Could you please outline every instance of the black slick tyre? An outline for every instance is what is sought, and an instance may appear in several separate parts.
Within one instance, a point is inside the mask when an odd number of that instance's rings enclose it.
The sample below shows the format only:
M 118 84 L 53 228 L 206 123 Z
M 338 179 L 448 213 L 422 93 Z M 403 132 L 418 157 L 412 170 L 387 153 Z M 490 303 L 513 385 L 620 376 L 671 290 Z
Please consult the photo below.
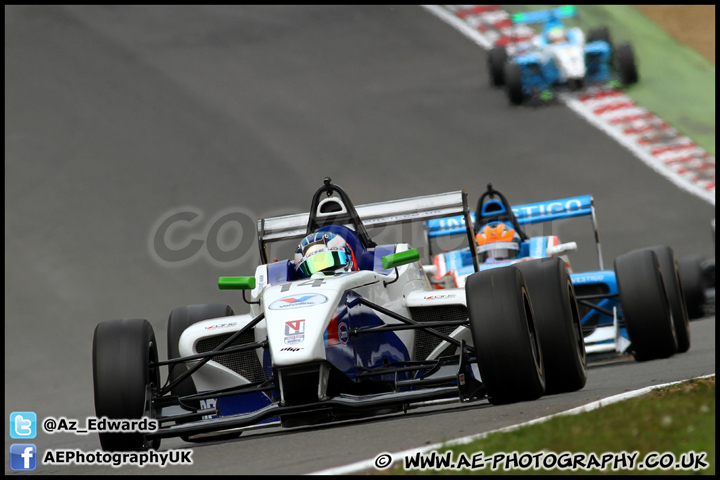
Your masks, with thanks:
M 703 259 L 699 256 L 693 255 L 681 258 L 678 262 L 678 270 L 686 303 L 687 310 L 689 319 L 698 319 L 704 316 L 703 307 L 706 301 L 705 294 L 705 287 L 703 277 Z
M 602 26 L 590 30 L 588 34 L 586 40 L 586 44 L 594 41 L 603 41 L 607 43 L 612 49 L 613 47 L 609 30 L 607 26 Z
M 94 332 L 92 355 L 95 409 L 97 418 L 105 417 L 112 419 L 139 419 L 150 414 L 150 396 L 160 388 L 157 345 L 151 324 L 145 319 L 119 319 L 99 323 Z M 101 447 L 106 451 L 135 451 L 159 448 L 160 440 L 146 441 L 142 433 L 99 433 Z
M 178 344 L 183 331 L 197 322 L 204 320 L 234 315 L 232 307 L 222 304 L 199 304 L 176 308 L 172 311 L 168 320 L 167 337 L 168 359 L 180 358 Z M 172 394 L 180 397 L 197 394 L 197 390 L 191 378 L 187 378 L 171 389 Z M 186 436 L 181 437 L 184 441 L 193 442 L 213 441 L 239 437 L 239 433 L 234 432 L 226 435 L 193 438 Z M 170 367 L 168 378 L 172 381 L 179 377 L 188 368 L 183 364 L 176 364 Z M 194 409 L 200 409 L 200 401 L 183 401 L 184 406 Z
M 651 248 L 657 255 L 666 289 L 673 319 L 678 346 L 677 353 L 685 353 L 690 349 L 691 343 L 691 337 L 686 304 L 683 292 L 683 286 L 679 275 L 677 262 L 673 250 L 667 246 L 656 246 Z
M 504 70 L 508 57 L 506 50 L 503 46 L 495 46 L 489 51 L 488 58 L 488 68 L 490 76 L 490 82 L 492 87 L 502 87 L 505 83 L 505 74 Z
M 633 49 L 631 45 L 627 43 L 618 46 L 615 55 L 618 70 L 621 82 L 625 85 L 629 85 L 637 83 L 639 77 Z
M 478 272 L 469 277 L 466 283 L 466 295 L 470 327 L 482 382 L 487 389 L 489 401 L 494 404 L 503 404 L 537 399 L 545 392 L 545 374 L 541 347 L 533 315 L 527 288 L 521 272 L 513 267 L 504 267 Z
M 582 326 L 574 290 L 566 265 L 560 258 L 548 258 L 517 263 L 513 265 L 522 272 L 528 289 L 536 326 L 538 330 L 542 350 L 546 376 L 546 393 L 559 393 L 575 391 L 584 387 L 587 380 L 587 361 Z
M 508 61 L 505 66 L 505 77 L 508 99 L 512 105 L 519 105 L 523 103 L 524 97 L 522 86 L 522 73 L 520 65 Z
M 200 321 L 210 319 L 234 315 L 232 308 L 227 305 L 221 304 L 200 304 L 176 308 L 171 313 L 168 320 L 167 335 L 167 339 L 168 359 L 175 359 L 180 357 L 178 345 L 180 337 L 185 329 Z M 173 395 L 184 396 L 198 393 L 191 378 L 187 378 L 176 386 L 171 389 Z M 169 373 L 168 377 L 170 382 L 174 380 L 187 370 L 185 364 L 176 364 L 169 367 Z M 196 401 L 190 405 L 194 408 L 200 408 Z
M 614 264 L 623 318 L 630 338 L 635 359 L 640 361 L 671 357 L 677 350 L 677 342 L 670 307 L 657 256 L 652 249 L 641 249 L 624 254 L 616 258 Z

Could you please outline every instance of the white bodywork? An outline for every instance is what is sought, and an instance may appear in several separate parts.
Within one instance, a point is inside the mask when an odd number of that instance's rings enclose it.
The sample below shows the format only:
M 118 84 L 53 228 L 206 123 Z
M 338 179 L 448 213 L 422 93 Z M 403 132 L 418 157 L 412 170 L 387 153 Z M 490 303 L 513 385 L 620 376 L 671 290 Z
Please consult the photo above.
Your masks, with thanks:
M 617 310 L 614 306 L 613 311 L 613 324 L 611 325 L 598 327 L 593 333 L 584 338 L 586 353 L 591 354 L 614 352 L 620 354 L 625 353 L 631 342 L 620 334 L 620 330 L 618 326 Z M 612 343 L 607 341 L 612 339 Z
M 317 274 L 310 278 L 274 285 L 267 285 L 267 265 L 258 266 L 256 273 L 256 287 L 251 293 L 251 301 L 261 302 L 251 305 L 251 313 L 201 321 L 187 328 L 180 337 L 179 352 L 182 357 L 197 354 L 197 343 L 202 339 L 220 334 L 231 334 L 240 330 L 261 312 L 265 311 L 265 318 L 254 327 L 254 340 L 259 343 L 267 338 L 273 367 L 283 367 L 311 363 L 326 360 L 324 335 L 346 291 L 353 291 L 364 298 L 407 318 L 411 317 L 409 307 L 449 305 L 466 305 L 465 292 L 460 289 L 433 290 L 419 262 L 398 267 L 399 278 L 397 282 L 395 272 L 385 275 L 371 271 L 359 271 L 337 276 Z M 207 391 L 250 383 L 248 379 L 217 362 L 210 360 L 192 376 L 198 391 Z M 415 329 L 394 332 L 406 346 L 411 359 L 414 354 Z M 458 327 L 450 336 L 465 340 L 469 344 L 473 343 L 468 327 Z M 401 324 L 397 320 L 378 312 L 378 316 L 387 324 Z M 449 345 L 443 340 L 429 357 L 434 357 Z M 395 253 L 410 249 L 409 244 L 398 244 Z M 259 362 L 263 363 L 263 349 L 255 349 Z M 290 304 L 283 301 L 304 298 L 308 301 Z M 198 361 L 188 363 L 189 367 Z
M 559 73 L 559 79 L 560 83 L 564 83 L 570 80 L 580 80 L 584 79 L 586 70 L 585 65 L 585 60 L 584 49 L 582 46 L 567 44 L 550 47 L 550 52 L 554 59 Z
M 586 74 L 585 55 L 585 39 L 584 34 L 580 28 L 573 28 L 568 30 L 568 36 L 574 37 L 575 42 L 562 42 L 555 44 L 548 44 L 543 40 L 541 36 L 536 37 L 535 43 L 541 54 L 548 55 L 553 59 L 558 70 L 560 83 L 564 83 L 570 80 L 583 80 Z
M 409 307 L 446 305 L 455 304 L 465 306 L 465 290 L 455 292 L 451 299 L 449 290 L 442 292 L 433 289 L 419 262 L 402 265 L 386 274 L 378 271 L 379 257 L 373 270 L 362 270 L 340 275 L 315 274 L 311 278 L 291 281 L 275 276 L 279 266 L 262 264 L 255 271 L 255 288 L 250 291 L 250 313 L 201 321 L 188 327 L 181 335 L 178 348 L 181 356 L 196 355 L 199 340 L 220 334 L 232 334 L 241 330 L 260 315 L 265 314 L 252 330 L 255 342 L 267 342 L 267 350 L 258 347 L 253 353 L 266 373 L 268 367 L 284 369 L 288 367 L 320 364 L 325 366 L 328 327 L 338 314 L 347 314 L 347 310 L 360 297 L 405 318 L 411 318 Z M 395 225 L 455 215 L 469 216 L 466 191 L 459 191 L 353 207 L 363 226 Z M 282 240 L 299 239 L 306 234 L 311 216 L 307 213 L 258 220 L 261 255 L 267 257 L 266 243 Z M 199 393 L 252 383 L 249 379 L 211 359 L 191 376 Z M 325 198 L 318 203 L 314 218 L 319 219 L 334 215 L 351 213 L 353 206 L 344 205 L 342 195 Z M 414 354 L 416 329 L 404 329 L 393 332 L 404 346 L 411 360 Z M 374 309 L 372 313 L 387 325 L 403 323 Z M 453 332 L 470 344 L 472 340 L 467 328 L 461 327 Z M 410 244 L 396 244 L 393 254 L 411 249 Z M 349 330 L 343 330 L 344 339 L 350 335 Z M 340 223 L 354 230 L 356 225 Z M 431 357 L 442 350 L 435 349 Z M 198 362 L 188 362 L 188 368 Z M 321 384 L 318 396 L 324 392 Z M 337 321 L 334 328 L 341 331 Z M 332 201 L 339 205 L 325 205 Z M 351 305 L 341 305 L 344 300 Z M 440 300 L 438 294 L 446 296 Z

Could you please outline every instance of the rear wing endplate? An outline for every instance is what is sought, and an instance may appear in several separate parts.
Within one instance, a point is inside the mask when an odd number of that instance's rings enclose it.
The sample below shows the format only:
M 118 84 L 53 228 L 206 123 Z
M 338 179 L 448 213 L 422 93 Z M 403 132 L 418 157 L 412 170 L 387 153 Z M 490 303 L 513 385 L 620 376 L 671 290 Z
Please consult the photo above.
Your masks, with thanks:
M 467 233 L 473 257 L 476 271 L 479 271 L 479 263 L 467 198 L 466 190 L 452 192 L 356 206 L 355 209 L 363 225 L 367 228 L 421 221 L 429 221 L 440 218 L 456 216 L 467 220 L 468 227 L 461 230 Z M 267 255 L 264 244 L 283 240 L 297 239 L 306 235 L 310 213 L 303 213 L 258 220 L 258 236 L 261 253 L 261 259 L 267 264 Z M 344 225 L 353 228 L 352 223 Z

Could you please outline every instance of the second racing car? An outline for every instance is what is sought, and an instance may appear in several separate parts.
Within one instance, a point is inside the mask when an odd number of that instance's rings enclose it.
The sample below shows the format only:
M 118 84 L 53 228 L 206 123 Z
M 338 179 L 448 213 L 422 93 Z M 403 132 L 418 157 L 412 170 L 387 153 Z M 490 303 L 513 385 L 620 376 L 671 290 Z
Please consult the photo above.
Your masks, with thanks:
M 629 252 L 616 258 L 612 271 L 604 268 L 593 196 L 586 195 L 512 207 L 501 192 L 488 185 L 470 219 L 473 223 L 482 271 L 511 266 L 523 268 L 524 263 L 535 259 L 559 257 L 571 267 L 566 255 L 578 248 L 575 242 L 561 243 L 556 235 L 529 237 L 523 229 L 524 225 L 588 216 L 592 219 L 599 269 L 569 274 L 577 296 L 587 354 L 602 356 L 632 353 L 637 360 L 650 360 L 688 351 L 691 343 L 686 302 L 674 252 L 669 246 L 655 246 Z M 433 255 L 433 267 L 426 268 L 436 288 L 462 288 L 474 269 L 468 248 Z M 428 248 L 432 256 L 431 240 L 440 237 L 454 235 L 465 230 L 464 218 L 454 217 L 425 221 Z

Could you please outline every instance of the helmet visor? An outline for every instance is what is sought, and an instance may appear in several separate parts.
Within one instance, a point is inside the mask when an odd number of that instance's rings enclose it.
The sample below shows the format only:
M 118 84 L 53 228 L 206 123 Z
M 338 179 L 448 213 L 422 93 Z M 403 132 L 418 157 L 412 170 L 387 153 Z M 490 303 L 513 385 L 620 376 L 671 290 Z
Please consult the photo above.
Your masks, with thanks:
M 345 266 L 351 262 L 351 258 L 346 251 L 322 251 L 307 258 L 303 263 L 299 265 L 299 269 L 304 275 L 308 277 L 315 273 L 327 270 L 334 271 Z

